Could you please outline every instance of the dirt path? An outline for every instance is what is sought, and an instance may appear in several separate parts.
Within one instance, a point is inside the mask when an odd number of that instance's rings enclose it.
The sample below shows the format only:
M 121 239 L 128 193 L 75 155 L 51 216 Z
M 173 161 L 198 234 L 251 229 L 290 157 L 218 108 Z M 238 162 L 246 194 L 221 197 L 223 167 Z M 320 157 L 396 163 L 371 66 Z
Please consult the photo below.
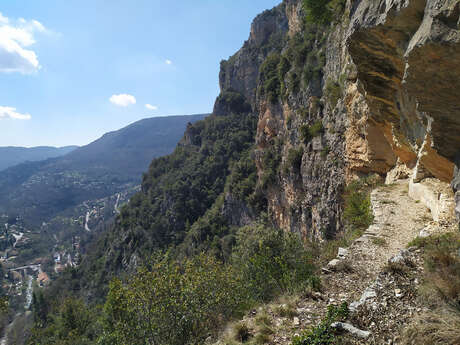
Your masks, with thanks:
M 346 251 L 346 255 L 340 259 L 340 264 L 336 269 L 324 270 L 321 277 L 323 291 L 291 301 L 281 302 L 262 307 L 243 319 L 257 333 L 257 315 L 264 313 L 270 317 L 273 334 L 269 343 L 287 345 L 291 343 L 293 336 L 319 323 L 327 311 L 327 306 L 331 304 L 339 305 L 342 301 L 352 302 L 360 300 L 364 292 L 371 291 L 372 297 L 369 304 L 363 304 L 350 320 L 355 326 L 371 331 L 371 336 L 365 340 L 351 340 L 355 344 L 397 344 L 397 336 L 403 324 L 421 310 L 414 292 L 419 281 L 414 277 L 422 275 L 423 263 L 418 251 L 407 252 L 413 264 L 407 276 L 399 277 L 383 271 L 389 260 L 406 248 L 409 242 L 419 235 L 422 230 L 426 232 L 443 231 L 432 220 L 430 211 L 421 203 L 408 197 L 408 181 L 404 180 L 391 185 L 377 187 L 371 194 L 374 222 Z M 282 308 L 290 308 L 294 312 L 289 316 L 282 316 L 280 312 Z
M 430 212 L 423 204 L 412 199 L 408 195 L 408 182 L 404 180 L 392 185 L 381 186 L 372 191 L 371 198 L 374 217 L 374 222 L 359 239 L 358 239 L 347 249 L 348 253 L 343 260 L 345 264 L 335 272 L 322 275 L 323 290 L 317 300 L 311 299 L 301 300 L 297 305 L 298 318 L 293 324 L 294 328 L 288 327 L 285 334 L 275 335 L 274 344 L 290 344 L 289 333 L 296 329 L 301 330 L 316 324 L 324 315 L 329 304 L 339 304 L 344 301 L 350 302 L 359 300 L 365 290 L 372 285 L 390 258 L 398 254 L 401 250 L 405 249 L 410 241 L 417 237 L 426 224 L 432 220 Z
M 398 254 L 401 250 L 406 248 L 409 242 L 419 235 L 427 223 L 431 222 L 432 218 L 430 212 L 423 204 L 412 199 L 408 195 L 408 185 L 406 180 L 391 185 L 379 187 L 370 193 L 374 217 L 374 222 L 363 235 L 348 248 L 350 254 L 347 259 L 354 269 L 355 273 L 349 274 L 347 278 L 353 282 L 350 288 L 345 289 L 349 295 L 358 297 L 363 291 L 362 287 L 367 285 L 376 278 L 378 274 L 387 263 L 390 258 Z

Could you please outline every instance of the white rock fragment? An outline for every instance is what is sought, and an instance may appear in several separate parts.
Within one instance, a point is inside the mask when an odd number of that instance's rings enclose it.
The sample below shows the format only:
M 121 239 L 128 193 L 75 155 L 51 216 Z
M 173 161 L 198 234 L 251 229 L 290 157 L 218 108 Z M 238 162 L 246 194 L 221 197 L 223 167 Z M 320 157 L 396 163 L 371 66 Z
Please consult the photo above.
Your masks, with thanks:
M 363 305 L 364 304 L 369 300 L 373 299 L 373 298 L 377 297 L 376 291 L 373 288 L 369 287 L 363 292 L 363 293 L 359 301 L 358 301 L 351 303 L 349 307 L 350 311 L 355 312 L 359 306 Z
M 405 264 L 407 258 L 409 254 L 407 250 L 401 250 L 398 254 L 389 259 L 389 262 L 392 263 Z
M 341 261 L 338 259 L 334 259 L 332 260 L 328 263 L 327 268 L 331 269 L 335 269 L 339 264 Z
M 361 330 L 348 323 L 339 322 L 335 322 L 331 324 L 331 327 L 337 329 L 337 330 L 346 331 L 353 335 L 354 336 L 362 339 L 366 339 L 372 334 L 368 331 Z
M 420 230 L 419 235 L 420 238 L 425 238 L 430 236 L 430 233 L 425 229 L 427 228 L 424 228 Z
M 344 248 L 340 248 L 338 249 L 338 253 L 337 257 L 340 259 L 345 259 L 348 254 L 349 254 L 349 250 L 348 250 Z

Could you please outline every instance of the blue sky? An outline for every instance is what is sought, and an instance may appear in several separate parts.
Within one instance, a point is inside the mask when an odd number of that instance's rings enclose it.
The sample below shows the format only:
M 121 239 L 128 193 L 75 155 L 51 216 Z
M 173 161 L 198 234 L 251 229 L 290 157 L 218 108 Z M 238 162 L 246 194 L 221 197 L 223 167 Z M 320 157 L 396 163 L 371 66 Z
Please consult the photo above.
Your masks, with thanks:
M 210 112 L 218 92 L 219 61 L 235 53 L 248 37 L 252 19 L 259 13 L 278 4 L 281 0 L 179 0 L 173 1 L 137 0 L 16 0 L 1 2 L 0 13 L 0 146 L 22 146 L 86 144 L 108 131 L 115 130 L 142 118 L 153 116 Z

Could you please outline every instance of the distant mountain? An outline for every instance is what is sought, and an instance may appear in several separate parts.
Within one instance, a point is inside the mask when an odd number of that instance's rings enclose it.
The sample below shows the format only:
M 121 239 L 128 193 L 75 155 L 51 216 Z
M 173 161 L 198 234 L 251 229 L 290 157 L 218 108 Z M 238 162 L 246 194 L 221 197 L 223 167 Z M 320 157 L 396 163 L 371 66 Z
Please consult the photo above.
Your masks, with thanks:
M 106 197 L 140 184 L 142 173 L 146 171 L 152 159 L 172 152 L 185 131 L 187 124 L 195 122 L 204 118 L 206 114 L 199 115 L 158 117 L 141 120 L 117 131 L 108 133 L 88 145 L 76 149 L 64 156 L 37 162 L 27 162 L 10 168 L 0 172 L 0 212 L 22 216 L 27 224 L 36 226 L 60 213 L 85 201 Z
M 23 147 L 0 147 L 0 171 L 4 170 L 8 168 L 28 161 L 32 162 L 35 161 L 39 161 L 57 157 L 65 155 L 69 153 L 78 148 L 78 146 L 67 146 L 58 148 L 56 147 L 40 146 L 38 147 L 27 148 Z

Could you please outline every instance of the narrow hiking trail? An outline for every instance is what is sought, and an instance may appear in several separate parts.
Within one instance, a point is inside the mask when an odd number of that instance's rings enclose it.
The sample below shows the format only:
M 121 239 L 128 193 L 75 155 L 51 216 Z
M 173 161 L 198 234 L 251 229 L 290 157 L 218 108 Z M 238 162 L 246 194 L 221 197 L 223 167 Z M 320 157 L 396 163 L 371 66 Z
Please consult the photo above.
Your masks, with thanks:
M 391 185 L 379 186 L 371 192 L 371 201 L 374 218 L 373 224 L 349 247 L 344 250 L 345 255 L 341 256 L 337 269 L 331 269 L 329 273 L 322 273 L 322 292 L 312 299 L 301 300 L 297 305 L 297 311 L 298 315 L 292 325 L 299 330 L 293 333 L 300 334 L 300 331 L 315 325 L 324 317 L 329 304 L 340 304 L 345 301 L 349 303 L 360 300 L 365 291 L 370 291 L 369 296 L 374 294 L 370 288 L 373 284 L 390 259 L 398 254 L 401 250 L 405 249 L 410 241 L 417 237 L 426 224 L 432 220 L 430 211 L 421 203 L 409 197 L 408 192 L 408 180 L 403 180 Z M 275 335 L 274 344 L 289 344 L 292 338 L 286 334 L 279 337 Z M 368 344 L 373 341 L 369 340 L 360 340 L 356 343 Z M 291 328 L 287 333 L 293 334 Z
M 273 334 L 270 344 L 290 344 L 294 335 L 299 335 L 305 330 L 317 325 L 325 315 L 329 304 L 339 305 L 345 301 L 355 310 L 348 319 L 356 327 L 370 332 L 370 336 L 365 339 L 349 338 L 349 344 L 397 344 L 400 330 L 415 314 L 422 311 L 423 307 L 417 300 L 415 292 L 423 270 L 423 260 L 419 251 L 414 248 L 407 250 L 408 243 L 421 234 L 427 236 L 439 232 L 447 232 L 449 228 L 433 222 L 430 210 L 419 201 L 412 199 L 408 194 L 408 180 L 402 180 L 393 184 L 376 187 L 371 193 L 371 199 L 374 221 L 361 237 L 355 240 L 350 247 L 339 250 L 340 256 L 323 269 L 321 274 L 322 288 L 321 293 L 313 293 L 285 303 L 280 302 L 262 307 L 243 319 L 253 330 L 257 329 L 257 314 L 264 313 L 270 316 Z M 385 271 L 389 259 L 410 262 L 407 275 L 403 276 L 393 274 Z M 290 303 L 293 310 L 290 316 L 281 316 L 279 311 L 286 307 Z

